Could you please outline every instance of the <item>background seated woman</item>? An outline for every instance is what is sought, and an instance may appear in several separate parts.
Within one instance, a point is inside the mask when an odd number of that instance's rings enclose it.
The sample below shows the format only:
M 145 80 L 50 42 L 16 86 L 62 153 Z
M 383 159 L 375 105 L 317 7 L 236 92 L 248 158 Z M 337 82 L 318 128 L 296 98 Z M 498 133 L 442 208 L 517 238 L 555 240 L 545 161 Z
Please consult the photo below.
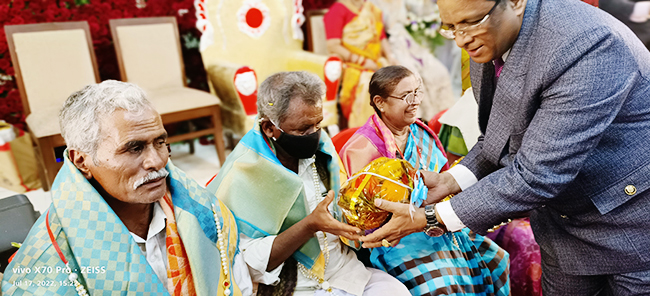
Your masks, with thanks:
M 327 41 L 327 47 L 330 54 L 340 57 L 345 63 L 339 100 L 343 116 L 347 121 L 347 127 L 360 127 L 374 111 L 368 106 L 369 97 L 367 91 L 368 82 L 374 71 L 384 66 L 399 64 L 391 52 L 390 46 L 387 40 L 382 19 L 382 12 L 372 2 L 361 0 L 339 0 L 331 6 L 328 12 L 324 17 Z

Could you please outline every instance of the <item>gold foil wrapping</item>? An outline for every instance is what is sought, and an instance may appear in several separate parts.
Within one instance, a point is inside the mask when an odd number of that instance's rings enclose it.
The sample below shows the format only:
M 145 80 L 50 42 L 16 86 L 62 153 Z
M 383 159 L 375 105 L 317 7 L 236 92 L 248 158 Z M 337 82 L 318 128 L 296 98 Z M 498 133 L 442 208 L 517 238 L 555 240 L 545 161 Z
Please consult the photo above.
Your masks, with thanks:
M 389 218 L 390 213 L 386 211 L 379 209 L 374 206 L 374 199 L 379 198 L 394 202 L 409 203 L 411 191 L 413 190 L 416 171 L 411 164 L 403 160 L 383 157 L 374 160 L 344 184 L 340 190 L 338 203 L 348 224 L 355 226 L 363 230 L 373 230 L 383 225 Z

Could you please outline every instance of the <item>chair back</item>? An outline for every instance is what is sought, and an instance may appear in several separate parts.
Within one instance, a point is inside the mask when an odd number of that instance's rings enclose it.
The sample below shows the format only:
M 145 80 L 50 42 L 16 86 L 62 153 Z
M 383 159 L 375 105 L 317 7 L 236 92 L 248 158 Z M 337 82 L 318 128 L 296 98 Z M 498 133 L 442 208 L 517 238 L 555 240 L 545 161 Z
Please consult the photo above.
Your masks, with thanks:
M 327 13 L 328 9 L 322 9 L 318 10 L 311 10 L 306 12 L 306 24 L 307 36 L 306 40 L 308 48 L 308 50 L 317 54 L 328 55 L 327 47 L 326 43 L 327 41 L 325 32 L 324 19 L 324 15 Z
M 41 215 L 38 211 L 34 211 L 33 205 L 24 194 L 10 196 L 5 198 L 0 198 L 0 282 L 2 278 L 2 273 L 5 269 L 18 249 L 12 246 L 12 242 L 16 242 L 23 243 L 33 225 Z
M 29 200 L 25 195 L 19 194 L 0 199 L 0 226 L 0 235 L 0 252 L 4 252 L 12 249 L 11 242 L 23 242 L 33 225 L 39 217 L 40 213 L 34 210 L 33 206 Z
M 16 81 L 21 96 L 25 116 L 33 113 L 58 111 L 69 96 L 89 84 L 98 83 L 99 79 L 90 31 L 86 21 L 76 22 L 48 23 L 21 25 L 11 25 L 5 26 L 5 31 L 12 61 L 16 75 Z
M 174 87 L 185 87 L 185 79 L 180 40 L 176 19 L 172 17 L 151 17 L 147 18 L 114 19 L 109 21 L 121 75 L 123 81 L 131 82 L 145 89 L 150 90 Z
M 204 63 L 207 67 L 217 61 L 221 62 L 225 61 L 248 66 L 256 71 L 259 82 L 263 81 L 269 76 L 280 71 L 299 70 L 305 70 L 318 74 L 322 79 L 322 63 L 318 63 L 319 69 L 313 70 L 304 64 L 292 65 L 291 61 L 302 51 L 304 41 L 292 38 L 293 25 L 292 20 L 295 0 L 277 0 L 273 1 L 207 1 L 207 14 L 209 23 L 214 27 L 210 37 L 213 43 L 201 52 Z
M 428 126 L 437 134 L 439 134 L 441 129 L 442 125 L 439 121 L 440 117 L 445 114 L 448 110 L 449 109 L 444 109 L 436 114 L 428 123 Z
M 338 154 L 340 151 L 347 142 L 351 137 L 360 127 L 356 127 L 352 128 L 349 128 L 342 131 L 331 138 L 331 139 L 336 150 Z
M 243 108 L 247 116 L 253 116 L 257 114 L 257 84 L 258 86 L 257 77 L 255 71 L 249 67 L 245 66 L 237 70 L 234 76 L 233 82 Z

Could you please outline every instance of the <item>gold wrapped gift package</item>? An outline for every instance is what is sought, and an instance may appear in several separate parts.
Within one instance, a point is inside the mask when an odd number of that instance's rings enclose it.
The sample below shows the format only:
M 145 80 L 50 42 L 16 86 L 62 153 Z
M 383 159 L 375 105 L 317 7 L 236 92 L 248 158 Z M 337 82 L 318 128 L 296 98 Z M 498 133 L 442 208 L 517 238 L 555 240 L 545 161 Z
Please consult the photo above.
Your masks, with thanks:
M 375 207 L 374 200 L 378 198 L 394 202 L 409 203 L 411 193 L 413 189 L 417 172 L 409 162 L 403 160 L 381 157 L 373 161 L 356 174 L 345 183 L 340 190 L 339 198 L 337 202 L 347 223 L 366 231 L 371 231 L 383 225 L 389 219 L 390 213 Z
M 29 134 L 19 130 L 15 129 L 15 139 L 0 146 L 0 186 L 15 192 L 20 193 L 40 188 L 41 184 L 38 173 L 37 163 L 31 138 Z M 9 126 L 0 125 L 1 129 L 13 128 Z

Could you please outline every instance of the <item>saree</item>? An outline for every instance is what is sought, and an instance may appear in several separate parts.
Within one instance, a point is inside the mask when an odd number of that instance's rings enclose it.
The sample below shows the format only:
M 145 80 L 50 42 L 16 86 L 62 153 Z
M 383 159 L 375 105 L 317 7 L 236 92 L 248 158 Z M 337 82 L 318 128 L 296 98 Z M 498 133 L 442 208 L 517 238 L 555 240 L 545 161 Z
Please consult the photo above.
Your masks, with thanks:
M 392 247 L 380 247 L 372 250 L 370 260 L 374 267 L 387 272 L 403 282 L 413 296 L 429 295 L 510 295 L 509 268 L 509 255 L 489 239 L 476 234 L 466 228 L 458 232 L 447 233 L 439 237 L 430 237 L 423 232 L 415 233 L 402 238 L 399 244 Z M 349 172 L 356 172 L 366 164 L 358 163 L 373 157 L 402 157 L 418 169 L 438 171 L 449 169 L 441 144 L 433 132 L 419 120 L 409 126 L 410 132 L 404 153 L 398 150 L 392 133 L 377 115 L 373 115 L 351 138 L 340 152 L 341 159 Z M 411 199 L 415 206 L 419 206 L 426 198 L 426 188 L 419 182 Z
M 493 232 L 486 235 L 510 254 L 510 278 L 512 295 L 529 296 L 537 296 L 542 295 L 542 285 L 541 281 L 542 273 L 540 248 L 536 242 L 530 224 L 529 218 L 521 218 L 519 219 L 514 219 L 506 225 L 501 227 Z
M 341 39 L 342 45 L 352 53 L 373 61 L 380 67 L 387 65 L 387 61 L 381 56 L 382 52 L 381 43 L 384 26 L 382 20 L 382 11 L 369 1 L 366 1 L 360 10 L 340 3 L 335 3 L 335 5 L 345 5 L 351 12 L 358 14 L 344 26 Z M 370 101 L 368 90 L 368 86 L 371 77 L 374 72 L 366 69 L 361 65 L 350 62 L 345 62 L 344 64 L 341 82 L 341 87 L 339 99 L 342 114 L 348 121 L 348 127 L 356 127 L 360 126 L 374 113 L 374 109 L 369 105 Z M 328 18 L 325 18 L 326 23 Z
M 248 237 L 254 239 L 277 235 L 303 219 L 309 214 L 308 206 L 301 178 L 292 171 L 283 166 L 277 157 L 271 142 L 261 133 L 258 125 L 243 137 L 224 163 L 218 174 L 207 186 L 207 190 L 212 193 L 232 210 L 235 215 L 239 230 Z M 325 261 L 316 237 L 314 235 L 291 256 L 297 261 L 322 278 L 325 270 Z M 325 186 L 337 192 L 340 186 L 340 166 L 334 147 L 325 132 L 322 132 L 317 153 L 326 158 L 326 165 L 329 172 L 329 183 Z
M 63 165 L 52 186 L 52 203 L 47 213 L 40 217 L 30 231 L 26 239 L 7 268 L 2 283 L 3 295 L 77 295 L 75 287 L 68 279 L 67 267 L 78 276 L 78 281 L 90 295 L 170 295 L 147 261 L 144 255 L 124 224 L 91 184 L 68 159 L 66 150 Z M 238 233 L 235 220 L 228 208 L 184 173 L 168 162 L 166 168 L 169 172 L 168 183 L 169 196 L 160 201 L 162 209 L 173 212 L 173 230 L 168 221 L 167 238 L 167 252 L 169 260 L 168 279 L 173 295 L 224 295 L 224 281 L 228 280 L 232 295 L 242 295 L 231 273 L 225 274 L 221 264 L 221 254 L 217 246 L 218 238 L 214 215 L 212 209 L 214 203 L 226 244 L 227 261 L 231 272 L 238 245 Z M 62 257 L 69 262 L 64 264 Z

